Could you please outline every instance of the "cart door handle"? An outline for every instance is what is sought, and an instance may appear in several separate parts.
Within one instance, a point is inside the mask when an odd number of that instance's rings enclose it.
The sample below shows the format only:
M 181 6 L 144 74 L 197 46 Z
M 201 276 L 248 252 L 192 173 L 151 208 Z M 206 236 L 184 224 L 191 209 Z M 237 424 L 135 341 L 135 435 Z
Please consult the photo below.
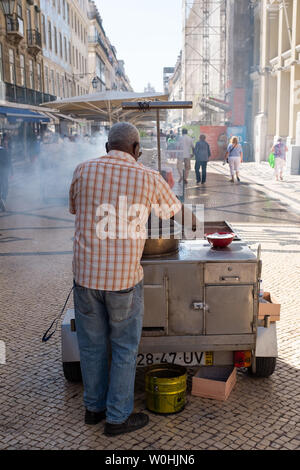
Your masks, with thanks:
M 220 281 L 228 281 L 226 280 L 232 281 L 230 280 L 240 281 L 240 276 L 221 276 L 220 279 Z

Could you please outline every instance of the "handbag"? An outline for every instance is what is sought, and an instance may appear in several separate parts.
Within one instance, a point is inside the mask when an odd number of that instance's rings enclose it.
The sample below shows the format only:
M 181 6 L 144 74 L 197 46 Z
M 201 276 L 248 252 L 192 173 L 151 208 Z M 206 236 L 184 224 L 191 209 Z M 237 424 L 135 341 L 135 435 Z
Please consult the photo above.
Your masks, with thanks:
M 229 154 L 227 158 L 226 159 L 226 163 L 229 163 L 229 157 L 231 153 L 237 146 L 237 144 L 235 145 L 234 146 L 229 152 Z

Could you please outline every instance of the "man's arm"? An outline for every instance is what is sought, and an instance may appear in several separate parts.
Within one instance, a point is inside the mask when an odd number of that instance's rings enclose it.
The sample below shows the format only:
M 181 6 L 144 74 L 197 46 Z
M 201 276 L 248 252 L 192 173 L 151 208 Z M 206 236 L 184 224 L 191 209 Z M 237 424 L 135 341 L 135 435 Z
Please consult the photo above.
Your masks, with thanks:
M 78 165 L 75 170 L 74 172 L 72 181 L 69 192 L 69 212 L 74 215 L 76 214 L 75 195 L 75 190 L 76 184 L 81 174 L 81 165 Z
M 208 159 L 211 155 L 211 153 L 209 144 L 207 144 L 208 146 Z
M 195 231 L 197 226 L 197 219 L 195 215 L 189 207 L 181 203 L 171 189 L 164 179 L 159 175 L 157 180 L 156 191 L 156 202 L 159 207 L 158 211 L 154 208 L 156 215 L 162 219 L 174 219 L 174 216 L 182 209 L 182 225 L 184 228 L 184 221 L 192 219 L 192 230 Z

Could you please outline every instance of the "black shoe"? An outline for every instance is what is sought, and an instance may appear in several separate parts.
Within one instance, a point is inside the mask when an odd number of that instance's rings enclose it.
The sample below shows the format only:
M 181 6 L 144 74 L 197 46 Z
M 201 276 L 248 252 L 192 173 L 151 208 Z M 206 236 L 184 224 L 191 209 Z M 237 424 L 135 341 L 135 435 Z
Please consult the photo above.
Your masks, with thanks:
M 105 419 L 106 415 L 106 410 L 105 410 L 98 412 L 88 411 L 90 410 L 86 409 L 85 418 L 85 424 L 88 424 L 93 425 L 98 424 L 101 420 Z
M 237 176 L 237 181 L 240 182 L 240 178 L 238 177 Z
M 132 413 L 124 423 L 118 424 L 114 424 L 106 422 L 104 432 L 105 435 L 113 436 L 134 431 L 143 427 L 147 425 L 149 421 L 148 415 L 141 413 Z

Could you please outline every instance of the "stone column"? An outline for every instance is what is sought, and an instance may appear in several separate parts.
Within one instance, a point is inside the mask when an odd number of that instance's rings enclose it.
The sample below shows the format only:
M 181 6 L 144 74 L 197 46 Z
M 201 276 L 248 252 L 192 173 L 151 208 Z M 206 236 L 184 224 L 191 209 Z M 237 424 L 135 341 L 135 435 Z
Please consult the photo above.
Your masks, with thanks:
M 292 43 L 291 52 L 290 83 L 289 112 L 289 131 L 287 141 L 288 150 L 287 155 L 287 174 L 299 174 L 300 170 L 299 168 L 300 164 L 300 147 L 296 140 L 297 119 L 300 115 L 300 65 L 296 63 L 298 53 L 296 50 L 300 36 L 300 23 L 299 19 L 300 11 L 300 6 L 298 0 L 293 0 Z
M 293 5 L 293 12 L 292 35 L 291 64 L 290 85 L 290 95 L 289 130 L 289 139 L 292 144 L 296 143 L 295 142 L 296 134 L 296 127 L 297 113 L 300 112 L 300 65 L 295 63 L 297 59 L 297 54 L 296 50 L 297 42 L 299 36 L 299 32 L 300 24 L 298 16 L 300 15 L 300 6 L 298 0 L 294 0 Z
M 283 137 L 287 137 L 289 132 L 289 112 L 290 90 L 290 73 L 282 70 L 282 59 L 281 55 L 283 51 L 284 28 L 286 28 L 285 20 L 284 15 L 283 5 L 281 3 L 279 13 L 279 20 L 278 43 L 278 65 L 279 69 L 277 73 L 277 92 L 276 127 L 276 138 L 279 136 Z

